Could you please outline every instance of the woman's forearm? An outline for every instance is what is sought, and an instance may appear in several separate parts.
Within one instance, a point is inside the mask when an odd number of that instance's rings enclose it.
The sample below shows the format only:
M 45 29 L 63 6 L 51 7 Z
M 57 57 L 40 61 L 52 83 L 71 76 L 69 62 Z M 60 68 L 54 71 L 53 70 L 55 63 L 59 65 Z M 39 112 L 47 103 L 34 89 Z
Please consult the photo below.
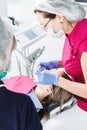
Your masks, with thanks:
M 64 89 L 75 95 L 85 98 L 87 98 L 87 85 L 86 84 L 78 83 L 68 80 L 62 77 L 59 77 L 58 83 L 58 87 L 59 86 Z

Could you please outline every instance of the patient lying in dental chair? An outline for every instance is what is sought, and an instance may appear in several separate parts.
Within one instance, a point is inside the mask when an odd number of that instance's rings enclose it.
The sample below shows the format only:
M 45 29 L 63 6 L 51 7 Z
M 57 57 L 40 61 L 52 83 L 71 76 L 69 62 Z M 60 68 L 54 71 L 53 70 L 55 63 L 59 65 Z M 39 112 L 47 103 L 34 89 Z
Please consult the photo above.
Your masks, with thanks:
M 58 86 L 43 85 L 37 84 L 35 83 L 33 78 L 30 78 L 26 76 L 20 75 L 22 76 L 16 76 L 12 77 L 9 79 L 4 80 L 4 82 L 7 88 L 8 89 L 15 92 L 19 93 L 23 93 L 29 95 L 33 101 L 35 105 L 40 118 L 41 119 L 45 117 L 47 120 L 49 116 L 50 118 L 50 114 L 53 110 L 57 109 L 56 110 L 55 114 L 57 114 L 65 110 L 70 107 L 66 107 L 65 103 L 66 104 L 69 100 L 70 102 L 71 97 L 72 97 L 71 93 L 70 93 L 63 89 Z M 61 73 L 63 77 L 67 78 L 69 81 L 70 79 L 65 72 L 63 72 Z M 33 97 L 32 95 L 33 93 Z M 70 103 L 71 105 L 71 102 Z

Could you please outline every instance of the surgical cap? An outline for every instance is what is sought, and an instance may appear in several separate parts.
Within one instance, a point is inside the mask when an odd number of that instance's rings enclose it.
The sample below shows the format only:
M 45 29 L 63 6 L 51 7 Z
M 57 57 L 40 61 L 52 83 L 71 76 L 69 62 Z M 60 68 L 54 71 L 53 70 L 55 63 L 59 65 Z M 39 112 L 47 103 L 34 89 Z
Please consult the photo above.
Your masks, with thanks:
M 35 10 L 39 10 L 45 12 L 58 15 L 62 15 L 66 17 L 68 21 L 72 22 L 76 21 L 80 21 L 81 20 L 86 16 L 86 12 L 84 8 L 81 6 L 83 5 L 81 5 L 77 2 L 73 0 L 38 0 L 40 1 L 36 4 L 35 9 Z
M 10 53 L 9 47 L 12 47 L 13 35 L 12 30 L 0 17 L 0 71 L 3 70 L 8 61 L 7 62 L 8 58 L 7 60 L 7 55 L 11 54 Z

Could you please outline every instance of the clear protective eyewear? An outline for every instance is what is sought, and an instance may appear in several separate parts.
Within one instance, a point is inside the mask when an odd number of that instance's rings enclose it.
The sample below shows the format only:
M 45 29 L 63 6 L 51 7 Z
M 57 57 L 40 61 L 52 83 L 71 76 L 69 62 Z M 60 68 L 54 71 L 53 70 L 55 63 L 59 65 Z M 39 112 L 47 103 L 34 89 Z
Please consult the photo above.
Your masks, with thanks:
M 42 25 L 42 29 L 47 32 L 48 30 L 47 31 L 47 26 L 50 22 L 52 19 L 51 17 L 43 27 Z

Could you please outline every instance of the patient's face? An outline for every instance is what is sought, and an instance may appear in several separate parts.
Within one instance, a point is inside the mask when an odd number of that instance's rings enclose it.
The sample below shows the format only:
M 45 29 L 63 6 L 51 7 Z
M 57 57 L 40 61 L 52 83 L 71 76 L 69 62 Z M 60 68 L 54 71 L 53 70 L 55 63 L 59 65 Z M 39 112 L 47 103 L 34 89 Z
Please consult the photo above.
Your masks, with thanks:
M 39 99 L 41 101 L 46 97 L 52 94 L 52 86 L 50 85 L 37 85 L 37 87 L 35 89 L 35 93 L 36 95 Z

